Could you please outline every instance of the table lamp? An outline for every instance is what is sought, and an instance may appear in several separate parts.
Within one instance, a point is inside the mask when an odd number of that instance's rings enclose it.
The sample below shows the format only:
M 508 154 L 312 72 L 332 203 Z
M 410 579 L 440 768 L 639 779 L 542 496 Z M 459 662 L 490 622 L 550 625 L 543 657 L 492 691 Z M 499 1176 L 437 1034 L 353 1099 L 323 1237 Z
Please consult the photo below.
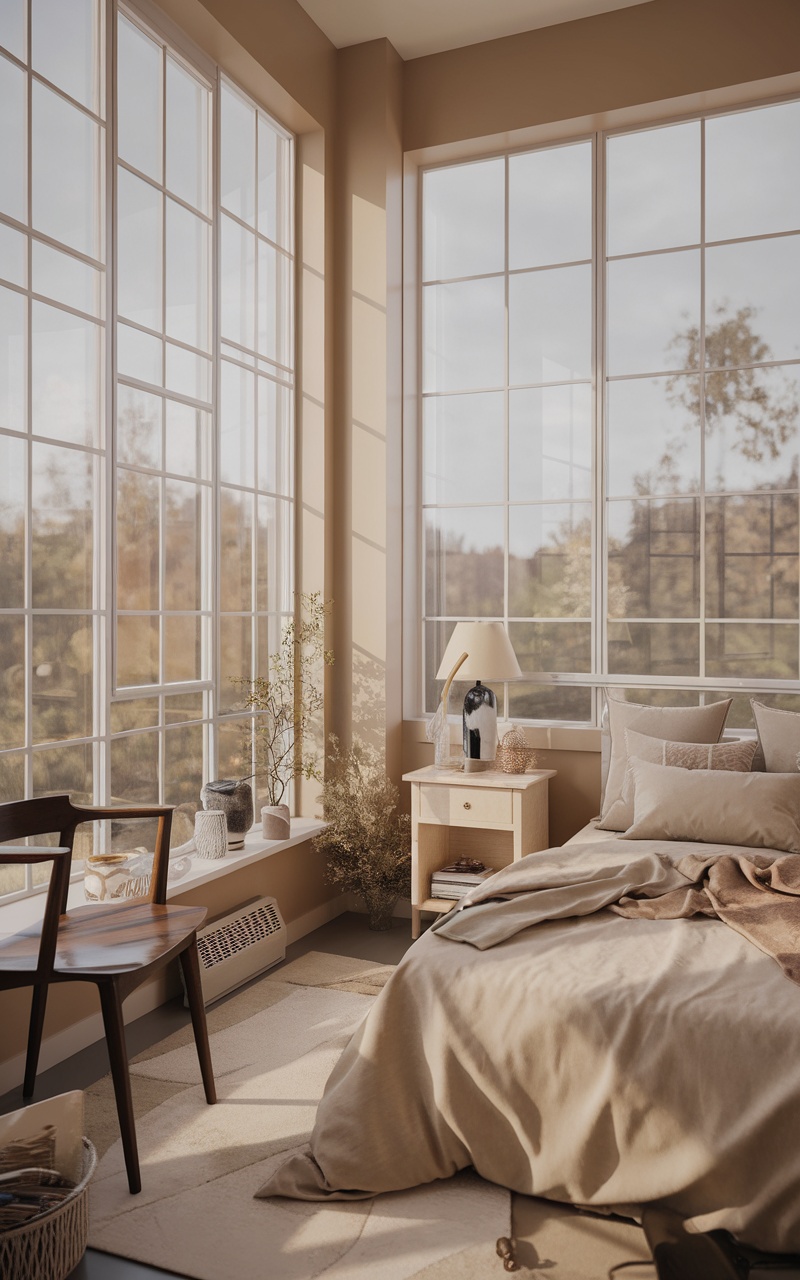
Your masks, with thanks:
M 522 674 L 504 625 L 498 621 L 457 622 L 444 653 L 436 677 L 449 681 L 457 669 L 460 679 L 474 680 L 475 684 L 465 695 L 463 717 L 464 771 L 476 771 L 490 769 L 495 761 L 497 740 L 497 703 L 493 691 L 482 683 L 486 680 L 503 681 L 521 678 Z

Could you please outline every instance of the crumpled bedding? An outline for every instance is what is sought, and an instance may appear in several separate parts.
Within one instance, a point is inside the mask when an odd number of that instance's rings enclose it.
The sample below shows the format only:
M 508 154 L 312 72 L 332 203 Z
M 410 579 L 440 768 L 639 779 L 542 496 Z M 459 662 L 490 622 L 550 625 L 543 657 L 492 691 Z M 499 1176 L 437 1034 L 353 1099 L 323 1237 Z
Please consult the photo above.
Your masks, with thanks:
M 677 863 L 686 858 L 764 857 L 764 852 L 723 846 L 613 840 L 528 856 L 482 887 L 541 874 L 569 880 L 569 890 L 539 923 L 507 931 L 508 919 L 530 893 L 452 913 L 411 947 L 334 1069 L 320 1105 L 309 1150 L 288 1160 L 258 1193 L 316 1200 L 362 1198 L 443 1178 L 471 1164 L 484 1177 L 516 1191 L 589 1206 L 621 1208 L 659 1200 L 688 1218 L 696 1230 L 727 1229 L 743 1241 L 769 1251 L 800 1251 L 800 988 L 784 976 L 778 963 L 732 927 L 706 915 L 660 919 L 620 916 L 597 900 L 586 915 L 575 915 L 576 885 L 588 886 L 586 900 L 602 896 L 608 878 L 628 879 L 635 902 L 645 904 L 688 883 Z M 443 936 L 458 921 L 479 920 L 492 930 L 492 915 L 504 918 L 504 935 L 483 951 Z M 658 884 L 650 897 L 642 886 L 642 859 L 649 860 Z

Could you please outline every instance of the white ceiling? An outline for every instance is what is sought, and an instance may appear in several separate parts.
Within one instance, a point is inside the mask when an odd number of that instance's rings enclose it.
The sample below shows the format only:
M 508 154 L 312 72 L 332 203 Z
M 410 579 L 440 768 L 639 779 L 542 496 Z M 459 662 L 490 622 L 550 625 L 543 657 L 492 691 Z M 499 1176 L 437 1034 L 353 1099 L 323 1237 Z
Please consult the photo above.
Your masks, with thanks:
M 339 48 L 383 37 L 387 38 L 404 59 L 408 59 L 644 3 L 651 0 L 299 0 L 301 5 L 332 42 Z

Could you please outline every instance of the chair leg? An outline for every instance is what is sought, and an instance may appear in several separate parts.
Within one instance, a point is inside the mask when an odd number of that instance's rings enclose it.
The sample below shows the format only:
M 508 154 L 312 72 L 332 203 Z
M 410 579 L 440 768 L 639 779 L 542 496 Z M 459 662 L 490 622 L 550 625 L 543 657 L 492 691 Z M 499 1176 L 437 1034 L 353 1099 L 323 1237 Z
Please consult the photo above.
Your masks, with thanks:
M 48 983 L 41 983 L 33 988 L 26 1061 L 23 1089 L 23 1098 L 32 1098 L 34 1092 L 48 993 Z
M 117 1108 L 121 1136 L 130 1192 L 135 1194 L 141 1191 L 141 1182 L 125 1035 L 121 1001 L 118 989 L 114 983 L 103 982 L 98 984 L 106 1039 Z
M 207 1103 L 214 1104 L 217 1100 L 215 1083 L 211 1058 L 196 941 L 195 940 L 179 955 L 186 987 L 196 1045 Z

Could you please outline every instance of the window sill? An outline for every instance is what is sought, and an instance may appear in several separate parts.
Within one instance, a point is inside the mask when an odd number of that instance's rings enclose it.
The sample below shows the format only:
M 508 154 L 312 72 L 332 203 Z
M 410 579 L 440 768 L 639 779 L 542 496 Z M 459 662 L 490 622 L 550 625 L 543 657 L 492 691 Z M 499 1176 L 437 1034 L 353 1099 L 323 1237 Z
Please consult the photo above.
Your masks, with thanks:
M 321 831 L 325 825 L 321 820 L 296 818 L 291 820 L 291 834 L 288 839 L 268 841 L 263 838 L 260 828 L 255 826 L 248 832 L 242 849 L 231 851 L 222 859 L 199 859 L 196 854 L 190 854 L 191 868 L 183 877 L 168 884 L 167 900 L 177 899 L 188 890 L 192 890 L 307 841 Z M 0 907 L 0 937 L 7 937 L 40 921 L 44 906 L 44 893 L 38 892 Z M 83 882 L 81 878 L 71 883 L 68 899 L 68 910 L 87 905 L 83 891 Z

